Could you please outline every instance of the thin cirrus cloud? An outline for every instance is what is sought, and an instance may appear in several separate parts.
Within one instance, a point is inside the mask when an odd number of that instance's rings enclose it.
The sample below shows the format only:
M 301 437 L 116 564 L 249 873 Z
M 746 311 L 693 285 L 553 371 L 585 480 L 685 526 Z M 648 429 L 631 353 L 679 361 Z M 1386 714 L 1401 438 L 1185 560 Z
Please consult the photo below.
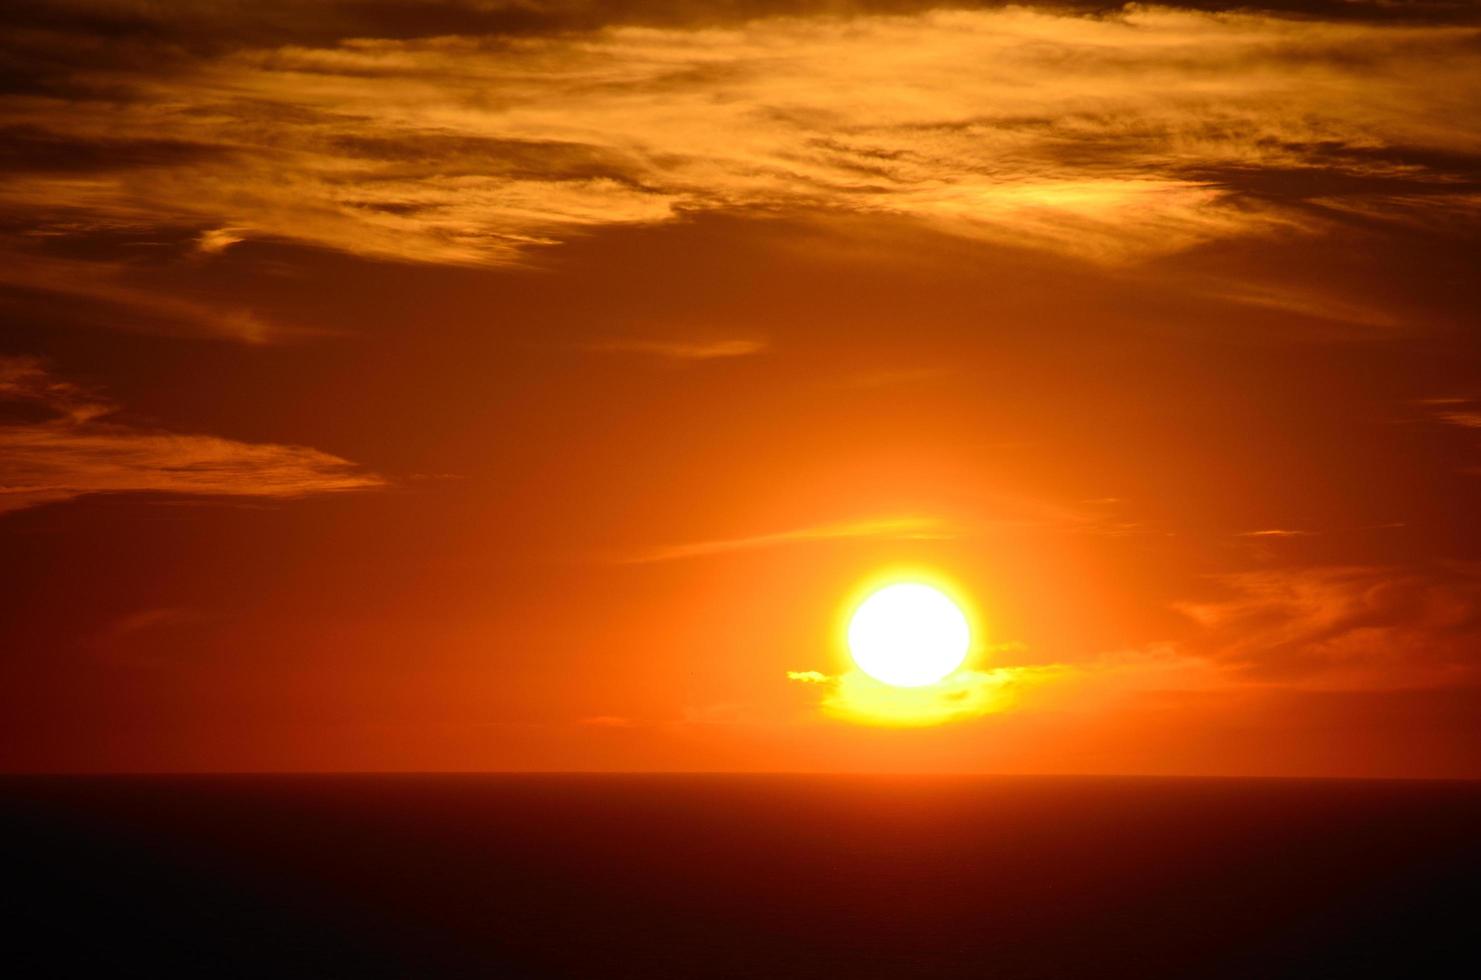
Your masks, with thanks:
M 639 564 L 703 558 L 717 555 L 807 544 L 864 539 L 893 540 L 952 540 L 970 536 L 1005 535 L 1039 532 L 1099 536 L 1125 536 L 1143 532 L 1141 525 L 1116 519 L 1091 508 L 1070 507 L 1048 500 L 1001 494 L 990 500 L 992 516 L 969 521 L 922 514 L 912 514 L 815 524 L 785 530 L 664 545 L 621 557 L 620 563 Z
M 0 286 L 38 295 L 44 303 L 58 295 L 66 295 L 98 308 L 107 325 L 136 332 L 186 336 L 203 336 L 253 345 L 272 343 L 327 331 L 284 327 L 246 308 L 219 305 L 131 282 L 128 263 L 113 261 L 88 261 L 61 257 L 33 255 L 0 246 Z
M 765 341 L 744 338 L 706 340 L 664 340 L 633 338 L 614 338 L 581 345 L 583 350 L 599 353 L 646 355 L 669 361 L 684 362 L 718 360 L 745 357 L 765 352 L 769 346 Z
M 1104 16 L 1022 7 L 930 10 L 908 16 L 764 17 L 732 25 L 618 26 L 555 33 L 366 37 L 312 43 L 170 48 L 169 70 L 90 68 L 66 45 L 48 56 L 71 64 L 66 85 L 5 96 L 0 117 L 41 162 L 12 174 L 0 191 L 0 209 L 61 233 L 164 222 L 196 230 L 203 248 L 219 251 L 246 237 L 285 239 L 372 257 L 459 264 L 522 262 L 531 248 L 612 226 L 672 222 L 692 212 L 778 210 L 906 216 L 953 235 L 1122 263 L 1223 239 L 1318 232 L 1349 216 L 1405 223 L 1472 222 L 1481 206 L 1474 180 L 1481 84 L 1476 28 L 1467 25 L 1303 18 L 1134 6 Z M 113 147 L 64 172 L 44 163 L 68 147 Z
M 1431 399 L 1428 404 L 1433 408 L 1435 417 L 1440 421 L 1450 425 L 1468 429 L 1481 429 L 1481 399 L 1453 399 Z
M 1444 396 L 1421 399 L 1416 402 L 1427 411 L 1432 420 L 1445 425 L 1473 432 L 1481 429 L 1481 398 L 1458 396 Z M 1481 466 L 1470 465 L 1463 468 L 1467 473 L 1481 474 Z
M 708 540 L 660 547 L 623 557 L 621 561 L 632 565 L 700 558 L 737 552 L 761 550 L 812 542 L 858 539 L 944 539 L 957 536 L 958 529 L 951 523 L 938 518 L 919 516 L 904 516 L 825 524 L 742 537 Z
M 339 457 L 306 447 L 236 441 L 213 436 L 154 431 L 108 421 L 116 406 L 77 386 L 51 376 L 36 359 L 21 357 L 0 357 L 0 403 L 18 404 L 44 416 L 0 425 L 0 513 L 101 493 L 154 493 L 242 497 L 291 498 L 331 492 L 370 489 L 386 485 L 384 480 Z
M 1239 532 L 1241 537 L 1278 539 L 1304 537 L 1311 536 L 1316 532 L 1283 528 L 1270 528 L 1243 532 Z

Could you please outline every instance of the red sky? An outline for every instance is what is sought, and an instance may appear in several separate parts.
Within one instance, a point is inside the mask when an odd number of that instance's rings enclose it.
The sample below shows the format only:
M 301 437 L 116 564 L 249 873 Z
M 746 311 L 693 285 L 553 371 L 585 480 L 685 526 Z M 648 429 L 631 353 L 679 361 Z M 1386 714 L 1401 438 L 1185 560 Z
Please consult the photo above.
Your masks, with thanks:
M 1287 3 L 1271 9 L 886 3 L 422 0 L 322 4 L 49 0 L 4 14 L 0 73 L 0 767 L 13 770 L 480 769 L 908 770 L 1481 777 L 1481 339 L 1476 318 L 1481 197 L 1481 30 L 1466 4 Z M 901 565 L 949 578 L 977 610 L 974 668 L 944 722 L 907 727 L 867 724 L 836 710 L 849 676 L 835 624 L 859 584 Z

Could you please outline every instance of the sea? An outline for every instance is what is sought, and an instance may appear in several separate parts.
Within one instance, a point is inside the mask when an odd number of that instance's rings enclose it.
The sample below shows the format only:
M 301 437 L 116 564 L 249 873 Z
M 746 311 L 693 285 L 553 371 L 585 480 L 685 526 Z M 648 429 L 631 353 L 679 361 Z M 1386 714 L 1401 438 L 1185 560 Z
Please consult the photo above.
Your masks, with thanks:
M 829 978 L 1412 978 L 1481 976 L 1481 782 L 870 775 L 601 774 L 227 775 L 0 776 L 0 974 L 7 977 L 392 978 Z

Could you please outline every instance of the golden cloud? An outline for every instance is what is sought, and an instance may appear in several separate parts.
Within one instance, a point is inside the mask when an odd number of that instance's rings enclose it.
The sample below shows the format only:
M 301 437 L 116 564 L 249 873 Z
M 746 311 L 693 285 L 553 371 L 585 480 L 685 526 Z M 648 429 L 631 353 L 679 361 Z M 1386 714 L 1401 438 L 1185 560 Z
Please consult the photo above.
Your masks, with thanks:
M 0 208 L 58 229 L 168 221 L 195 228 L 208 253 L 253 236 L 291 240 L 368 256 L 459 264 L 519 261 L 531 247 L 614 225 L 670 222 L 695 211 L 760 209 L 906 216 L 955 235 L 1121 263 L 1229 237 L 1317 230 L 1341 212 L 1416 222 L 1473 220 L 1481 204 L 1465 177 L 1481 147 L 1478 31 L 1466 26 L 1332 21 L 1133 6 L 1103 17 L 1019 8 L 929 11 L 910 16 L 764 18 L 729 27 L 612 27 L 580 33 L 376 39 L 226 51 L 157 74 L 107 72 L 94 79 L 110 96 L 14 94 L 0 104 L 3 121 L 46 142 L 110 147 L 120 165 L 18 174 L 0 188 Z M 1251 185 L 1251 174 L 1285 183 L 1274 194 Z

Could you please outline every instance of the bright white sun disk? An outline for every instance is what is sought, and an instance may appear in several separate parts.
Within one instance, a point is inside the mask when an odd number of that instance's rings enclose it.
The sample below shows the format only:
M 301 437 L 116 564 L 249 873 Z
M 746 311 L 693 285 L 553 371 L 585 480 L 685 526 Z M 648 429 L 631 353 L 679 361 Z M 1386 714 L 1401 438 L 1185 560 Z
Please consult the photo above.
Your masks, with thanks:
M 877 680 L 896 687 L 918 687 L 936 683 L 956 670 L 965 659 L 970 645 L 970 631 L 965 615 L 948 596 L 933 587 L 916 583 L 898 583 L 880 589 L 867 597 L 855 610 L 848 626 L 847 639 L 852 658 L 862 671 Z

